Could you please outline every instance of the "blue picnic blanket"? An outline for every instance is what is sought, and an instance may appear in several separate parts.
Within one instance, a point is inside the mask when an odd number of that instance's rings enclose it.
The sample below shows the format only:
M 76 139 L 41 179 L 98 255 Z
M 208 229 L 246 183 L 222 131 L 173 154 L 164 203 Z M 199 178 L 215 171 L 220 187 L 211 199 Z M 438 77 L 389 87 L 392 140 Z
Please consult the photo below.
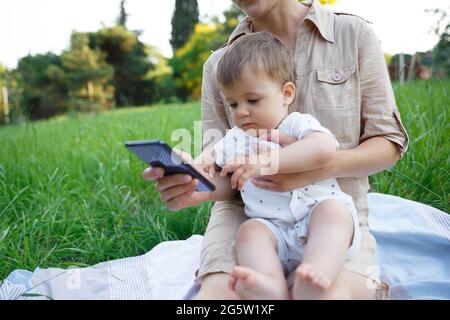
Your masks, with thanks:
M 63 269 L 55 268 L 42 269 L 38 267 L 35 271 L 15 270 L 0 284 L 0 299 L 188 299 L 192 298 L 198 290 L 194 275 L 199 263 L 202 236 L 195 235 L 186 240 L 163 242 L 144 255 L 104 262 L 91 267 Z M 377 241 L 376 260 L 379 265 L 382 279 L 391 285 L 391 299 L 450 299 L 450 215 L 434 208 L 423 204 L 384 194 L 369 193 L 369 227 Z

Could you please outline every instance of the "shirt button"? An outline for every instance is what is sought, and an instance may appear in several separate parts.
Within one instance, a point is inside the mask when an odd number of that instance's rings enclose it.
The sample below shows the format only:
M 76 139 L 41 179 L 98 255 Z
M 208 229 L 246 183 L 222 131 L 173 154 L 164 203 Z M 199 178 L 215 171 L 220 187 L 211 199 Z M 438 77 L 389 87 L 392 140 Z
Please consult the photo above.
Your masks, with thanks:
M 343 77 L 343 75 L 338 71 L 336 71 L 333 76 L 333 80 L 337 82 L 337 81 L 341 81 Z

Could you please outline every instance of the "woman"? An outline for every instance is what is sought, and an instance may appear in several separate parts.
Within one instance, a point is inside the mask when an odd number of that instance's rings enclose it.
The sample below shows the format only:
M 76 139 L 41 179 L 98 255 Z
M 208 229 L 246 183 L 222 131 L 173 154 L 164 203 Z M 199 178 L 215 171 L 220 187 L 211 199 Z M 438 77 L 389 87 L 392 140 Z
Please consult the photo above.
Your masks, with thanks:
M 375 240 L 369 232 L 367 220 L 368 212 L 367 205 L 368 175 L 393 167 L 407 149 L 408 138 L 400 120 L 381 47 L 373 32 L 365 21 L 358 17 L 331 13 L 314 0 L 307 4 L 300 3 L 296 0 L 234 0 L 233 2 L 248 15 L 230 36 L 229 44 L 244 33 L 267 31 L 277 35 L 290 49 L 297 63 L 297 80 L 298 94 L 291 110 L 313 115 L 338 138 L 341 148 L 333 162 L 322 169 L 296 174 L 271 176 L 254 182 L 258 187 L 278 191 L 285 191 L 337 176 L 341 189 L 352 196 L 358 210 L 362 239 L 361 249 L 356 257 L 347 263 L 335 282 L 323 295 L 323 299 L 380 299 L 388 297 L 388 286 L 380 282 L 378 269 L 374 260 Z M 205 234 L 198 277 L 202 284 L 197 299 L 232 299 L 237 298 L 227 286 L 229 274 L 236 263 L 233 247 L 236 230 L 245 219 L 241 200 L 216 201 L 212 210 L 210 220 Z M 204 131 L 213 128 L 223 131 L 235 125 L 223 105 L 224 98 L 218 89 L 214 76 L 214 66 L 224 50 L 218 50 L 212 54 L 204 66 L 202 97 L 202 119 Z M 207 195 L 194 192 L 197 181 L 183 175 L 162 178 L 162 170 L 154 168 L 144 171 L 144 177 L 149 180 L 157 179 L 157 189 L 169 209 L 177 210 L 207 201 Z M 281 145 L 293 142 L 292 137 L 280 136 Z M 230 199 L 230 194 L 218 199 L 213 200 Z M 209 141 L 205 141 L 205 148 L 210 147 Z

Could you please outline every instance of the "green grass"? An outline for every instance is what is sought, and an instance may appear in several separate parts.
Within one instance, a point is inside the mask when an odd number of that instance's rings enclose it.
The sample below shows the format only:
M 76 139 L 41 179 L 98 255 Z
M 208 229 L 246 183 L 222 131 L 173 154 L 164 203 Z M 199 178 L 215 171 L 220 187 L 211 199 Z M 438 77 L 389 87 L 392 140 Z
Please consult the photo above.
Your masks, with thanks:
M 124 109 L 100 115 L 66 116 L 20 126 L 0 127 L 0 280 L 17 268 L 32 270 L 37 267 L 62 267 L 91 265 L 102 261 L 143 254 L 161 241 L 187 238 L 192 234 L 204 233 L 211 204 L 174 213 L 167 211 L 159 200 L 153 184 L 143 180 L 141 174 L 145 165 L 122 146 L 124 141 L 159 137 L 170 142 L 172 129 L 179 128 L 193 129 L 193 121 L 200 119 L 199 103 Z M 400 196 L 432 205 L 448 212 L 449 172 L 449 130 L 448 126 L 450 82 L 421 82 L 395 88 L 404 123 L 410 134 L 411 144 L 408 152 L 395 168 L 371 178 L 373 190 Z
M 449 213 L 450 176 L 449 172 L 450 138 L 450 81 L 424 81 L 415 82 L 402 86 L 395 83 L 394 88 L 397 104 L 402 116 L 402 121 L 408 132 L 410 140 L 409 148 L 403 159 L 391 170 L 382 172 L 370 178 L 371 186 L 374 191 L 396 195 L 409 199 L 428 204 Z
M 208 219 L 209 204 L 175 213 L 167 211 L 161 203 L 154 189 L 154 184 L 146 182 L 142 177 L 143 163 L 124 147 L 124 141 L 160 137 L 169 142 L 172 129 L 181 127 L 193 129 L 193 121 L 200 118 L 199 104 L 188 104 L 121 110 L 97 116 L 64 117 L 30 124 L 22 127 L 8 127 L 0 129 L 1 144 L 0 159 L 0 280 L 15 268 L 33 269 L 38 266 L 44 267 L 55 266 L 61 267 L 90 265 L 105 260 L 143 254 L 161 241 L 187 238 L 191 235 L 203 233 Z

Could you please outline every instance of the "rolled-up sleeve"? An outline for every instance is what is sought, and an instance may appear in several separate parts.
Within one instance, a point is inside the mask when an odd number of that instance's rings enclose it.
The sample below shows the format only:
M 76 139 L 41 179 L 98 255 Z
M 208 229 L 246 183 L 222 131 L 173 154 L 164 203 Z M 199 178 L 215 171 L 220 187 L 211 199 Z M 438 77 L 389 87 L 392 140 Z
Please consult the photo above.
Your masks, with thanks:
M 372 29 L 367 23 L 364 23 L 360 31 L 359 38 L 358 59 L 360 74 L 361 106 L 361 122 L 362 120 L 360 143 L 370 138 L 377 136 L 385 138 L 393 142 L 399 147 L 402 156 L 407 150 L 409 142 L 409 138 L 406 130 L 401 121 L 400 114 L 397 107 L 384 56 L 380 43 Z
M 214 141 L 209 133 L 213 130 L 219 130 L 222 136 L 225 136 L 226 130 L 230 128 L 225 111 L 223 101 L 220 94 L 214 74 L 215 61 L 219 58 L 216 56 L 217 52 L 214 52 L 205 63 L 203 69 L 201 100 L 201 116 L 203 135 L 203 141 L 202 145 L 203 149 L 208 149 L 214 145 Z

